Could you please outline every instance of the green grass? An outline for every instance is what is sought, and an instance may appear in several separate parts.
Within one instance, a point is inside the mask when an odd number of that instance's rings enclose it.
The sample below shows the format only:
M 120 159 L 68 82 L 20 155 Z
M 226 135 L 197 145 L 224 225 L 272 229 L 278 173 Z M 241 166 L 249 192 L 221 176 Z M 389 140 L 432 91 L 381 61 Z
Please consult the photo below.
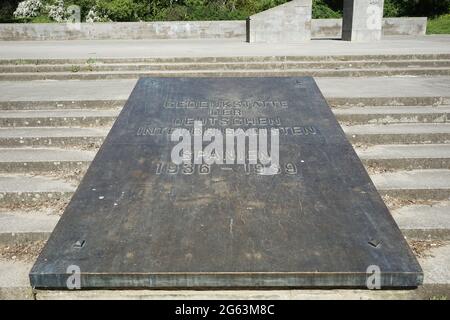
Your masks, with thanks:
M 448 15 L 443 15 L 434 19 L 430 19 L 428 22 L 427 30 L 427 34 L 450 34 L 450 14 L 446 14 Z
M 444 295 L 440 296 L 433 296 L 429 299 L 432 300 L 448 300 L 448 297 Z

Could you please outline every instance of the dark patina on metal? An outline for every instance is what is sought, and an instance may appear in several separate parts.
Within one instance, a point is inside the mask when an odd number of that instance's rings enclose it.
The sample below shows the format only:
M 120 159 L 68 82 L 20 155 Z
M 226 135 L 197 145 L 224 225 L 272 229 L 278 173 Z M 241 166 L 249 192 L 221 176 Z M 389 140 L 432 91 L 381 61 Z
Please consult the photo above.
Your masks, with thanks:
M 313 79 L 309 77 L 287 77 L 283 78 L 143 78 L 139 81 L 30 273 L 31 285 L 36 288 L 67 288 L 67 283 L 79 275 L 81 288 L 169 288 L 352 287 L 367 287 L 368 281 L 376 285 L 378 280 L 382 288 L 415 287 L 422 283 L 422 270 Z M 211 128 L 277 128 L 280 134 L 280 169 L 276 175 L 261 175 L 259 165 L 220 164 L 183 166 L 171 164 L 171 151 L 176 143 L 169 140 L 174 128 L 192 128 L 194 119 L 203 121 L 204 129 Z

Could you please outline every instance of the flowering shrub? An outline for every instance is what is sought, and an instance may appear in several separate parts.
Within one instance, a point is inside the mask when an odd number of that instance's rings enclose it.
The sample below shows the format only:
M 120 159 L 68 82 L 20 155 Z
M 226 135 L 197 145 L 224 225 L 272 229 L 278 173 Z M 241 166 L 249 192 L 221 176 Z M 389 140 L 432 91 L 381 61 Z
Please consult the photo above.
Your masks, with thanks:
M 15 18 L 31 18 L 39 16 L 40 10 L 43 6 L 41 0 L 26 0 L 21 2 L 20 2 L 17 8 L 13 14 Z
M 86 16 L 86 22 L 90 23 L 97 22 L 106 22 L 111 20 L 105 15 L 101 15 L 97 10 L 96 7 L 92 7 L 94 8 L 91 8 Z
M 57 22 L 62 22 L 65 20 L 66 14 L 66 10 L 64 4 L 64 0 L 58 0 L 56 4 L 57 5 L 47 5 L 46 8 L 48 10 L 48 14 L 49 18 L 50 18 Z

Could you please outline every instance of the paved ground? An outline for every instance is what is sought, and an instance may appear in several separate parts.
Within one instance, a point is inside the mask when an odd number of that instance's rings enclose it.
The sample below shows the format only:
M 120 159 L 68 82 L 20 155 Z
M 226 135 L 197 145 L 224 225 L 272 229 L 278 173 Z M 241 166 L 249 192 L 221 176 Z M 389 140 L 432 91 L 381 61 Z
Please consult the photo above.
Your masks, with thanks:
M 450 36 L 403 37 L 385 37 L 381 42 L 367 43 L 354 43 L 337 40 L 313 40 L 308 43 L 292 44 L 251 44 L 236 40 L 116 40 L 82 41 L 4 41 L 0 42 L 0 59 L 63 58 L 82 58 L 109 57 L 113 58 L 142 57 L 175 57 L 230 56 L 311 55 L 360 55 L 391 54 L 415 54 L 450 53 Z
M 28 81 L 10 81 L 1 82 L 0 91 L 0 101 L 58 101 L 85 100 L 126 100 L 137 80 L 132 79 L 118 80 L 104 80 L 86 81 L 72 80 L 56 81 L 50 80 Z M 432 97 L 437 96 L 450 97 L 450 77 L 413 77 L 406 76 L 402 77 L 346 78 L 315 78 L 325 97 L 406 97 L 425 96 Z

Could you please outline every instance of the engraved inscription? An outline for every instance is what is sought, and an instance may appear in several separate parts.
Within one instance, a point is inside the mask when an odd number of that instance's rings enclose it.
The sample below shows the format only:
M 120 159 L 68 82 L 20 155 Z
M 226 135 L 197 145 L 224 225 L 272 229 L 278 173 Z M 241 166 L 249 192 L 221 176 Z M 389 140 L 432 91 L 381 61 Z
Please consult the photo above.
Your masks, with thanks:
M 174 126 L 193 126 L 195 121 L 200 121 L 204 126 L 208 125 L 229 126 L 266 126 L 270 125 L 273 126 L 277 126 L 281 125 L 281 120 L 279 117 L 273 118 L 262 117 L 248 118 L 217 118 L 211 117 L 207 118 L 199 117 L 197 118 L 177 118 L 172 121 Z
M 178 165 L 171 162 L 160 162 L 156 164 L 155 171 L 156 175 L 162 175 L 166 174 L 173 175 L 185 175 L 202 174 L 204 175 L 212 173 L 212 169 L 211 165 L 205 164 L 182 164 Z M 234 166 L 230 166 L 224 165 L 216 166 L 219 170 L 224 171 L 241 172 L 247 175 L 259 175 L 263 172 L 265 167 L 261 164 L 245 164 L 243 165 Z M 279 166 L 276 174 L 289 175 L 293 176 L 299 174 L 298 165 L 292 162 L 288 162 Z
M 266 127 L 269 132 L 273 128 L 279 129 L 280 136 L 304 136 L 317 135 L 321 133 L 318 128 L 314 126 L 290 126 L 286 127 L 280 126 L 282 127 Z M 176 127 L 139 127 L 136 132 L 136 136 L 151 136 L 170 135 L 175 131 L 173 130 L 180 129 Z M 227 128 L 211 128 L 212 129 L 216 129 L 225 135 Z M 194 134 L 194 128 L 185 128 L 192 134 Z M 211 129 L 209 128 L 204 128 L 206 130 Z
M 246 109 L 259 108 L 288 109 L 288 105 L 287 101 L 273 100 L 257 100 L 253 101 L 247 100 L 240 101 L 218 100 L 214 101 L 210 100 L 201 101 L 185 100 L 175 100 L 167 99 L 164 104 L 164 108 L 171 109 L 203 109 L 226 108 L 239 108 Z

